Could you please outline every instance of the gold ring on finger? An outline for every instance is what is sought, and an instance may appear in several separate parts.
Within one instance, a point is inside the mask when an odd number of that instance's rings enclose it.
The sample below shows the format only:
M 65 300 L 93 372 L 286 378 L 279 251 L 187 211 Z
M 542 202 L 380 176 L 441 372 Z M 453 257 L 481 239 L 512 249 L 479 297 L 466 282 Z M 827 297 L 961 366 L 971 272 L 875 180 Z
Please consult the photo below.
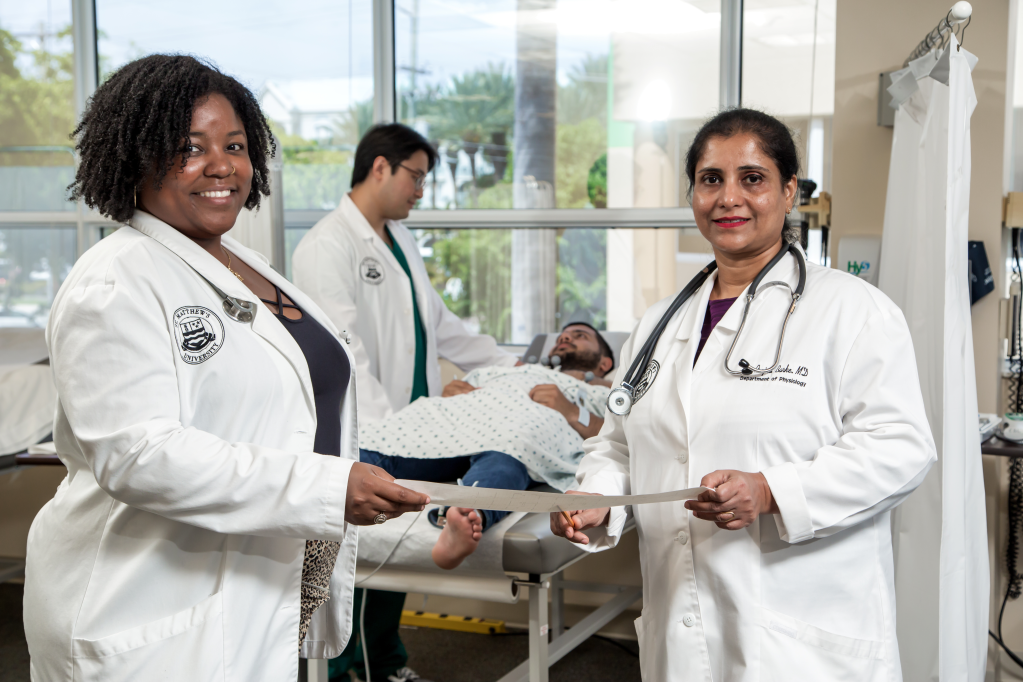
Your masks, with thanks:
M 729 511 L 721 514 L 721 521 L 729 521 L 733 520 L 736 516 L 733 511 Z M 728 518 L 722 518 L 727 517 Z

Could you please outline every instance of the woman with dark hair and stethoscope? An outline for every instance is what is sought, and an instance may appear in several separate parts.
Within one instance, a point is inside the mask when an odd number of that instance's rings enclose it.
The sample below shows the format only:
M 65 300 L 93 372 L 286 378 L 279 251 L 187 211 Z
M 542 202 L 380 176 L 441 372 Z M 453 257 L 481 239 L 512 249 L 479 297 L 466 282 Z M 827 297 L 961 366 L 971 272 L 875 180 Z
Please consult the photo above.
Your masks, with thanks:
M 602 431 L 588 442 L 577 476 L 580 494 L 645 494 L 702 486 L 713 489 L 686 503 L 648 504 L 632 508 L 639 533 L 645 597 L 642 615 L 636 622 L 644 680 L 900 680 L 901 674 L 895 631 L 894 576 L 890 513 L 921 481 L 937 457 L 923 405 L 910 333 L 900 310 L 879 290 L 843 272 L 809 264 L 784 223 L 795 197 L 798 155 L 792 136 L 782 122 L 760 112 L 738 108 L 721 113 L 702 126 L 688 153 L 686 165 L 697 227 L 713 247 L 715 261 L 677 296 L 651 306 L 626 344 Z M 594 551 L 616 545 L 630 513 L 626 508 L 605 508 L 551 516 L 553 531 Z

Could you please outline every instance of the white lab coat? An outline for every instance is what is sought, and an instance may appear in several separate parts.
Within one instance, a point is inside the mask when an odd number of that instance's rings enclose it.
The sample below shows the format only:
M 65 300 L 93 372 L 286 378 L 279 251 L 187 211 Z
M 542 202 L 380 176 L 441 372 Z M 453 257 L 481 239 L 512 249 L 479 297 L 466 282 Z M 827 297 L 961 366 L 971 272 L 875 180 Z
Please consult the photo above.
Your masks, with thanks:
M 89 250 L 77 263 L 54 300 L 47 335 L 59 400 L 54 427 L 55 445 L 69 474 L 35 519 L 28 538 L 24 614 L 33 680 L 210 682 L 297 679 L 301 571 L 306 538 L 342 542 L 330 587 L 331 599 L 318 609 L 302 650 L 307 657 L 338 656 L 349 638 L 357 533 L 344 519 L 348 478 L 357 450 L 354 376 L 342 404 L 342 458 L 313 453 L 316 418 L 308 367 L 301 349 L 274 315 L 209 253 L 155 217 L 138 211 L 130 223 Z M 333 333 L 337 330 L 312 301 L 277 273 L 257 254 L 226 238 L 225 245 Z M 255 305 L 255 318 L 249 325 L 229 319 L 214 288 Z M 182 334 L 191 334 L 191 350 L 185 349 Z
M 779 371 L 762 379 L 744 380 L 726 374 L 722 363 L 742 318 L 743 294 L 713 330 L 695 368 L 693 361 L 715 276 L 711 277 L 663 332 L 654 357 L 662 366 L 649 391 L 624 418 L 608 413 L 600 435 L 588 441 L 577 479 L 581 490 L 609 495 L 653 493 L 697 486 L 708 472 L 725 469 L 764 473 L 782 513 L 763 516 L 746 529 L 731 532 L 694 517 L 681 503 L 634 506 L 639 533 L 645 604 L 637 623 L 644 680 L 652 682 L 838 680 L 892 682 L 901 680 L 895 621 L 890 511 L 918 485 L 935 460 L 935 448 L 923 408 L 911 338 L 900 310 L 877 289 L 845 273 L 808 264 L 805 294 L 789 323 Z M 755 366 L 769 366 L 775 354 L 781 324 L 791 298 L 784 287 L 761 288 L 731 362 L 734 370 L 742 357 Z M 670 302 L 668 298 L 648 310 L 624 348 L 616 385 Z M 606 528 L 595 529 L 593 552 L 616 544 L 626 520 L 626 509 L 614 508 Z M 795 287 L 798 272 L 791 254 L 774 267 L 764 281 L 783 280 Z
M 360 386 L 358 399 L 360 419 L 381 420 L 410 403 L 415 363 L 415 335 L 411 289 L 407 276 L 388 246 L 375 232 L 347 193 L 337 208 L 317 223 L 303 238 L 292 256 L 293 281 L 315 301 L 339 328 L 346 329 L 353 337 L 350 349 L 355 357 Z M 433 287 L 413 235 L 402 223 L 388 220 L 387 227 L 408 261 L 427 338 L 427 378 L 430 397 L 440 395 L 442 389 L 438 356 L 449 360 L 464 370 L 493 365 L 513 366 L 518 358 L 500 349 L 492 337 L 470 333 L 458 317 L 451 313 Z

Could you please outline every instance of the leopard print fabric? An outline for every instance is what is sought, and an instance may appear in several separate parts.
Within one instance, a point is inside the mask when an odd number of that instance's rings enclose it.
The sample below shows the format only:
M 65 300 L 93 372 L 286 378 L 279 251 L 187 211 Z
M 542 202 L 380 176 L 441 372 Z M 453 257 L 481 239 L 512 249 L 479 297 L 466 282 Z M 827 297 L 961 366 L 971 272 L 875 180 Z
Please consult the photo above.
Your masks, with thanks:
M 305 639 L 312 617 L 317 608 L 329 599 L 329 583 L 340 548 L 340 542 L 320 540 L 307 540 L 306 545 L 301 580 L 301 599 L 299 633 L 299 651 Z

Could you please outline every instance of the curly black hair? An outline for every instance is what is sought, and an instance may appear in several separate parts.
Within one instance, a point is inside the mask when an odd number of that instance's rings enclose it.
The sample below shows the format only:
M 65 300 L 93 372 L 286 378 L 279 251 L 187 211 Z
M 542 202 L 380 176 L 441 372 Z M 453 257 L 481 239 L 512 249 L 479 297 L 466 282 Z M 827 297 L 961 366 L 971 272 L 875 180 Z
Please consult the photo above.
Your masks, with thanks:
M 251 91 L 233 78 L 222 73 L 213 66 L 191 56 L 154 54 L 131 62 L 120 68 L 96 90 L 71 138 L 75 139 L 79 162 L 74 181 L 68 188 L 71 200 L 83 200 L 89 206 L 118 222 L 126 222 L 134 213 L 136 192 L 151 171 L 157 190 L 178 156 L 184 168 L 193 109 L 214 92 L 223 95 L 232 105 L 244 127 L 254 174 L 245 208 L 257 208 L 261 197 L 270 195 L 268 159 L 276 150 L 269 125 Z

